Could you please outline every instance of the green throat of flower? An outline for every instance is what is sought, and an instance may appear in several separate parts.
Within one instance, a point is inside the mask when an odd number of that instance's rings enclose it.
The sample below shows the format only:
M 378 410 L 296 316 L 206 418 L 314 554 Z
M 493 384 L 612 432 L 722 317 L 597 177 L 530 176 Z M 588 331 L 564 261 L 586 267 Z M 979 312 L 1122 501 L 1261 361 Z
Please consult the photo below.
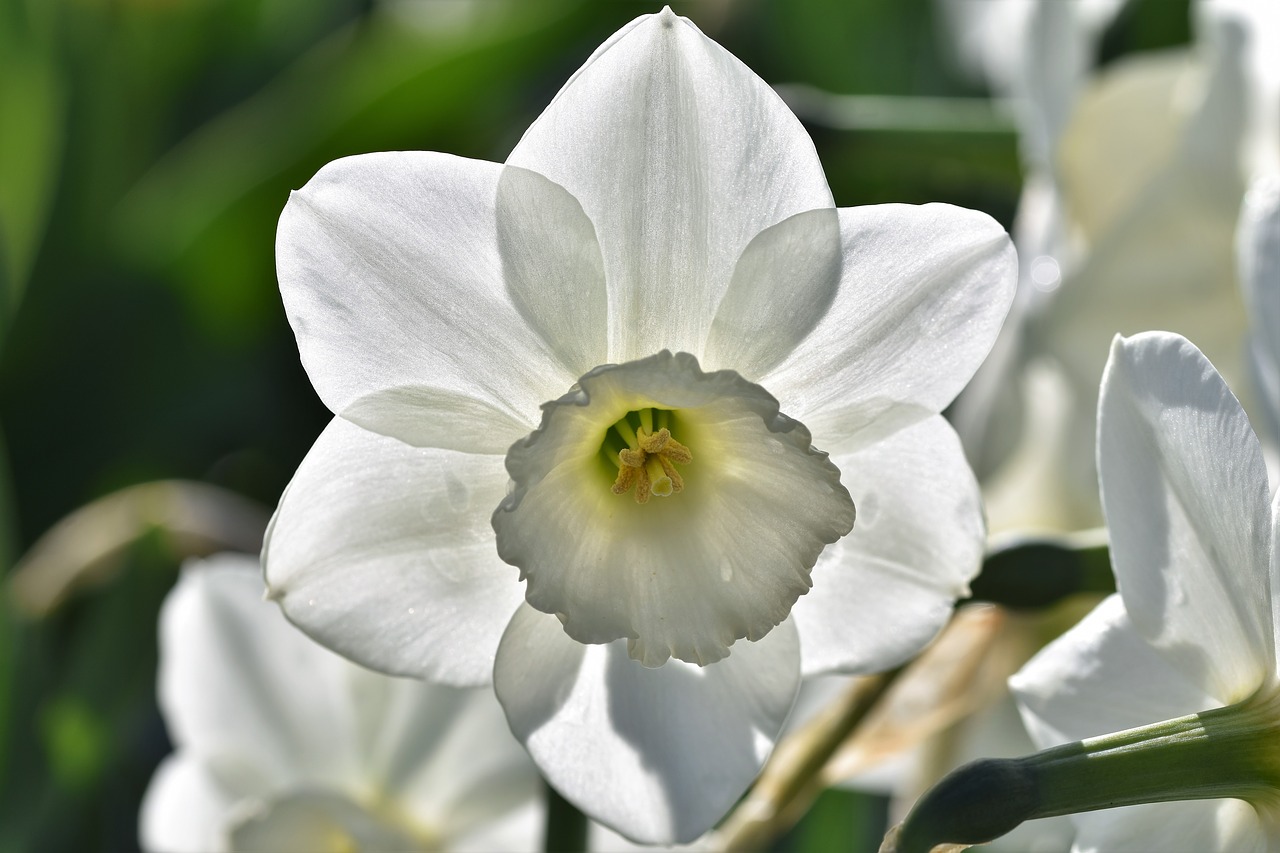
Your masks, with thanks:
M 686 465 L 692 462 L 692 452 L 672 436 L 672 429 L 676 427 L 677 413 L 666 409 L 643 408 L 627 413 L 607 430 L 601 444 L 600 451 L 617 471 L 611 490 L 615 495 L 623 495 L 634 490 L 634 500 L 641 505 L 647 503 L 652 496 L 668 497 L 684 490 L 684 480 L 676 465 Z

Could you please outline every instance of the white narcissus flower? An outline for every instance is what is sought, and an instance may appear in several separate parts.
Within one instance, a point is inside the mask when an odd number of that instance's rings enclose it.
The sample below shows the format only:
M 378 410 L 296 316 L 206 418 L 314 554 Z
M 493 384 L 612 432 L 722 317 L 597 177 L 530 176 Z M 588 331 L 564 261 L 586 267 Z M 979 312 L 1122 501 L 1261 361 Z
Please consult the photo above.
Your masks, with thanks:
M 803 673 L 876 671 L 908 659 L 935 635 L 980 564 L 983 533 L 975 481 L 941 412 L 987 353 L 1012 298 L 1016 264 L 1008 237 L 988 216 L 944 205 L 836 209 L 811 140 L 771 88 L 689 22 L 667 11 L 635 20 L 601 46 L 531 126 L 504 165 L 414 151 L 360 156 L 333 162 L 291 198 L 281 218 L 276 253 L 283 300 L 309 376 L 335 417 L 284 492 L 263 551 L 268 587 L 289 618 L 324 644 L 378 670 L 464 685 L 493 682 L 511 725 L 551 783 L 591 816 L 639 842 L 691 841 L 713 825 L 756 775 L 788 712 Z
M 1274 56 L 1267 48 L 1280 34 L 1275 4 L 1209 0 L 1194 4 L 1197 43 L 1188 49 L 1136 54 L 1110 64 L 1082 88 L 1055 144 L 1052 175 L 1029 186 L 1019 213 L 1018 241 L 1024 268 L 1022 288 L 1004 340 L 997 347 L 1003 362 L 985 366 L 973 388 L 957 402 L 958 426 L 983 481 L 992 533 L 1016 530 L 1075 530 L 1101 522 L 1092 462 L 1097 383 L 1110 337 L 1156 327 L 1191 336 L 1233 382 L 1244 377 L 1240 346 L 1247 321 L 1233 271 L 1233 234 L 1246 179 L 1267 162 L 1260 152 L 1276 146 L 1262 113 L 1279 95 L 1263 97 Z M 1071 7 L 1052 3 L 1038 5 L 1060 11 Z
M 1260 446 L 1239 403 L 1207 359 L 1185 339 L 1168 333 L 1149 333 L 1115 341 L 1102 385 L 1098 432 L 1098 468 L 1119 591 L 1025 666 L 1010 682 L 1034 740 L 1042 747 L 1083 739 L 1084 743 L 1030 759 L 1058 813 L 1125 803 L 1157 803 L 1077 815 L 1077 850 L 1272 850 L 1280 848 L 1280 824 L 1273 809 L 1280 791 L 1280 764 L 1274 747 L 1280 734 L 1280 676 L 1277 672 L 1275 590 L 1280 581 L 1275 514 Z
M 538 850 L 541 840 L 540 781 L 522 748 L 509 734 L 499 706 L 489 691 L 438 686 L 371 673 L 313 643 L 263 600 L 259 561 L 248 556 L 223 555 L 187 566 L 161 610 L 159 700 L 176 751 L 160 765 L 145 796 L 139 820 L 142 848 L 167 853 L 226 851 L 283 851 Z

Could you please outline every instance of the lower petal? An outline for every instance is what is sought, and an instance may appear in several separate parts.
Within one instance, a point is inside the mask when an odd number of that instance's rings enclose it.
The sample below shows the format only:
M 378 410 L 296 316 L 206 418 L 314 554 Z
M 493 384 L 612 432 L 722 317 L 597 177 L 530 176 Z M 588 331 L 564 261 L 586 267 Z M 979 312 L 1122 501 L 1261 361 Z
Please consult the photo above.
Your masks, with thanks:
M 364 665 L 380 671 L 465 686 L 487 683 L 499 637 L 522 595 L 514 570 L 497 558 L 487 517 L 506 493 L 507 478 L 500 457 L 412 447 L 335 418 L 305 458 L 281 500 L 264 544 L 263 565 L 271 597 L 279 602 L 287 617 L 319 642 Z
M 1029 733 L 1039 748 L 1124 730 L 1210 709 L 1221 705 L 1156 651 L 1133 627 L 1119 595 L 1112 595 L 1069 631 L 1043 649 L 1010 679 L 1010 687 L 1018 702 Z
M 823 554 L 813 572 L 814 588 L 797 602 L 793 610 L 801 639 L 805 676 L 825 672 L 864 673 L 884 670 L 911 658 L 933 638 L 950 617 L 956 599 L 968 593 L 968 583 L 980 569 L 984 537 L 978 488 L 955 433 L 941 417 L 935 416 L 859 451 L 832 456 L 859 510 L 855 529 Z
M 799 643 L 789 620 L 760 642 L 740 644 L 732 657 L 702 668 L 674 661 L 653 670 L 630 660 L 624 643 L 586 647 L 566 636 L 557 620 L 526 606 L 518 610 L 501 642 L 495 667 L 495 688 L 512 727 L 552 785 L 588 815 L 640 843 L 683 843 L 697 838 L 723 816 L 759 772 L 790 709 L 799 685 Z

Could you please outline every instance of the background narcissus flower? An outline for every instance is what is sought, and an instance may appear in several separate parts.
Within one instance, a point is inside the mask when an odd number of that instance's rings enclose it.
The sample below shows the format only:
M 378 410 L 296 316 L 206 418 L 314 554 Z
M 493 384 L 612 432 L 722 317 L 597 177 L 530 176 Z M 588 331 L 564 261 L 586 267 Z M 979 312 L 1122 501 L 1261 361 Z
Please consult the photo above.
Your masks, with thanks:
M 504 166 L 430 153 L 374 154 L 333 162 L 290 199 L 276 242 L 281 290 L 307 372 L 335 418 L 284 493 L 263 552 L 270 593 L 296 623 L 326 645 L 377 669 L 462 684 L 494 683 L 512 726 L 550 781 L 587 813 L 639 841 L 690 841 L 710 827 L 750 783 L 784 722 L 802 674 L 883 670 L 913 656 L 938 630 L 977 569 L 984 534 L 975 485 L 955 435 L 939 415 L 988 351 L 1011 300 L 1016 267 L 1008 235 L 985 215 L 943 205 L 836 209 L 810 139 L 776 94 L 733 57 L 669 10 L 635 20 L 601 46 L 526 133 Z
M 1217 718 L 1226 728 L 1261 714 L 1237 737 L 1215 741 L 1215 723 L 1205 722 L 1210 753 L 1166 780 L 1163 799 L 1178 799 L 1179 785 L 1190 796 L 1205 796 L 1203 782 L 1220 766 L 1261 772 L 1274 783 L 1273 744 L 1280 721 L 1275 705 L 1277 678 L 1273 589 L 1280 578 L 1275 549 L 1275 513 L 1260 445 L 1240 405 L 1209 361 L 1189 341 L 1169 333 L 1149 333 L 1115 341 L 1102 385 L 1098 433 L 1098 468 L 1119 592 L 1038 655 L 1010 681 L 1034 741 L 1045 747 L 1222 708 Z M 1280 835 L 1269 808 L 1275 795 L 1244 772 L 1232 784 L 1219 784 L 1221 796 L 1257 794 L 1256 808 L 1238 799 L 1214 799 L 1135 806 L 1075 815 L 1078 850 L 1258 850 L 1274 848 Z M 1181 738 L 1194 750 L 1197 737 L 1189 734 Z
M 371 673 L 317 645 L 291 625 L 264 598 L 257 559 L 227 554 L 188 564 L 165 605 L 161 623 L 160 701 L 176 751 L 158 768 L 143 805 L 139 831 L 144 849 L 167 853 L 225 851 L 344 850 L 537 850 L 542 838 L 541 784 L 528 758 L 508 732 L 499 707 L 489 691 L 438 686 Z
M 1082 529 L 1100 523 L 1092 465 L 1095 393 L 1110 336 L 1158 328 L 1175 330 L 1195 340 L 1233 382 L 1244 377 L 1240 339 L 1247 325 L 1233 262 L 1235 224 L 1247 179 L 1279 156 L 1271 92 L 1276 91 L 1272 62 L 1264 58 L 1280 26 L 1269 5 L 1206 1 L 1193 4 L 1197 43 L 1188 49 L 1126 56 L 1085 79 L 1080 66 L 1092 52 L 1098 13 L 1115 7 L 1093 3 L 1005 4 L 1034 23 L 1075 14 L 1076 24 L 1061 29 L 1080 38 L 1062 51 L 1024 51 L 1021 79 L 1051 82 L 1028 88 L 1046 102 L 1022 113 L 1038 120 L 1023 128 L 1025 155 L 1033 172 L 1025 189 L 1017 229 L 1023 273 L 1017 307 L 993 359 L 957 408 L 957 422 L 984 484 L 992 531 Z M 1031 38 L 1045 29 L 1027 26 Z M 1046 140 L 1045 127 L 1060 134 Z

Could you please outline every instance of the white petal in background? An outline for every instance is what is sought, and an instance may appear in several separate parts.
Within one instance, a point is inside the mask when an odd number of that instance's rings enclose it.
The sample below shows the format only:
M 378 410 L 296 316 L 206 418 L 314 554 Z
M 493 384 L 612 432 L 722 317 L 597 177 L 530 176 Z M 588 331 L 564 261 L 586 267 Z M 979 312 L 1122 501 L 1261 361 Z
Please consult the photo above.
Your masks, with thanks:
M 402 850 L 409 846 L 451 847 L 497 825 L 507 828 L 501 849 L 536 849 L 541 830 L 536 799 L 541 784 L 525 753 L 509 734 L 500 709 L 487 689 L 467 691 L 381 676 L 358 667 L 310 641 L 262 598 L 262 580 L 256 559 L 225 555 L 187 566 L 162 613 L 160 703 L 178 752 L 159 769 L 144 801 L 140 823 L 143 845 L 149 850 L 216 850 L 230 841 L 236 849 L 310 849 L 337 840 L 361 840 L 371 849 Z
M 862 447 L 916 420 L 941 411 L 958 393 L 990 351 L 1013 298 L 1017 277 L 1017 260 L 1008 234 L 987 215 L 939 203 L 925 206 L 881 205 L 839 210 L 844 255 L 841 283 L 832 306 L 814 330 L 779 364 L 758 381 L 781 401 L 783 411 L 807 424 L 818 447 L 828 450 L 854 440 Z
M 323 644 L 373 669 L 466 686 L 487 683 L 501 632 L 524 595 L 517 570 L 498 559 L 489 517 L 506 493 L 507 477 L 501 457 L 412 447 L 338 419 L 333 420 L 304 460 L 282 498 L 265 540 L 263 559 L 268 585 L 288 617 Z
M 594 225 L 602 250 L 610 290 L 609 362 L 641 358 L 664 348 L 700 355 L 710 322 L 743 248 L 761 231 L 795 214 L 834 205 L 816 152 L 801 124 L 767 84 L 688 21 L 667 10 L 635 21 L 599 48 L 530 127 L 507 161 L 539 173 L 566 188 L 581 204 Z
M 161 613 L 160 636 L 162 655 L 158 683 L 159 702 L 175 746 L 213 766 L 220 781 L 248 793 L 264 793 L 273 786 L 296 784 L 305 779 L 316 785 L 337 785 L 359 773 L 359 743 L 334 733 L 354 732 L 356 723 L 346 695 L 347 662 L 329 652 L 314 648 L 263 599 L 263 586 L 256 559 L 228 555 L 188 569 Z M 326 750 L 313 749 L 319 743 L 331 743 Z
M 1280 176 L 1274 175 L 1254 181 L 1245 197 L 1237 232 L 1237 264 L 1245 303 L 1250 320 L 1249 357 L 1266 435 L 1273 444 L 1280 443 Z
M 237 800 L 236 795 L 222 786 L 205 765 L 193 758 L 171 755 L 161 763 L 153 777 L 142 803 L 139 818 L 139 839 L 144 850 L 168 853 L 209 853 L 218 849 L 225 838 L 225 823 Z
M 576 378 L 520 314 L 506 290 L 497 221 L 497 194 L 503 166 L 434 153 L 395 152 L 346 158 L 329 164 L 289 199 L 277 232 L 277 269 L 286 310 L 310 379 L 330 410 L 379 431 L 419 445 L 497 452 L 533 428 L 539 404 L 564 392 Z M 459 430 L 447 415 L 461 408 L 479 425 L 488 410 L 491 428 Z M 548 259 L 564 260 L 565 252 L 547 252 Z M 416 418 L 401 411 L 407 403 Z M 533 185 L 553 196 L 547 185 Z
M 1010 679 L 1010 687 L 1019 703 L 1026 726 L 1039 749 L 1175 718 L 1221 706 L 1220 702 L 1151 646 L 1132 624 L 1120 596 L 1113 594 L 1065 634 L 1044 648 Z
M 1246 698 L 1275 669 L 1270 594 L 1270 492 L 1260 446 L 1241 407 L 1209 361 L 1185 339 L 1168 333 L 1148 333 L 1128 339 L 1116 338 L 1102 383 L 1098 431 L 1098 462 L 1102 501 L 1110 532 L 1112 561 L 1119 589 L 1135 627 L 1189 677 L 1224 704 Z
M 625 642 L 591 646 L 580 645 L 565 635 L 557 619 L 524 606 L 517 614 L 503 639 L 495 669 L 495 687 L 515 734 L 522 740 L 546 777 L 564 796 L 600 822 L 640 843 L 690 842 L 707 830 L 725 813 L 752 781 L 769 752 L 792 704 L 799 684 L 799 642 L 789 620 L 758 643 L 738 642 L 729 658 L 703 668 L 675 661 L 653 670 L 628 659 Z
M 955 433 L 940 416 L 934 416 L 864 449 L 832 456 L 859 512 L 853 531 L 824 552 L 813 572 L 813 588 L 797 602 L 792 612 L 800 635 L 805 675 L 827 672 L 864 673 L 881 671 L 909 659 L 925 646 L 949 619 L 956 599 L 968 594 L 968 583 L 980 569 L 985 534 L 978 488 Z

